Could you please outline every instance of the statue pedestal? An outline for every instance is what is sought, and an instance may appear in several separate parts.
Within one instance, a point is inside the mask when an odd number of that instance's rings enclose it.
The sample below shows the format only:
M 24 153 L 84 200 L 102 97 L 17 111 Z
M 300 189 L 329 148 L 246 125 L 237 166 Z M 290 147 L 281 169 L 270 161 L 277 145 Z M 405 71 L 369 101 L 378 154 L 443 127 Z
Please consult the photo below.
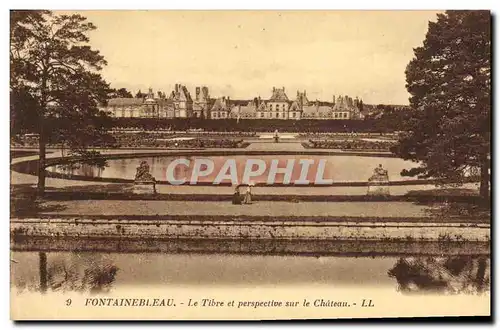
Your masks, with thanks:
M 368 186 L 367 195 L 378 196 L 388 196 L 390 195 L 389 184 L 389 180 L 387 176 L 372 176 L 368 181 Z
M 156 194 L 156 183 L 152 181 L 148 181 L 150 182 L 135 182 L 133 188 L 132 192 L 135 194 Z

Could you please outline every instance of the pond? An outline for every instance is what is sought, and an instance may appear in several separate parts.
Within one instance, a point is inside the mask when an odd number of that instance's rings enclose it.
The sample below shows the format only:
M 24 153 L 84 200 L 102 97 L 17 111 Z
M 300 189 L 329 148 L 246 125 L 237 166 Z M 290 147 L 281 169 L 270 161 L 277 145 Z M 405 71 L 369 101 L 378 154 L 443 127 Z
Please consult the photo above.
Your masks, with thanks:
M 82 164 L 72 168 L 57 166 L 48 167 L 48 171 L 74 175 L 101 178 L 116 178 L 134 180 L 136 169 L 143 161 L 147 162 L 150 168 L 150 173 L 159 181 L 167 181 L 167 170 L 170 164 L 181 157 L 187 160 L 187 164 L 179 164 L 172 168 L 175 178 L 185 178 L 189 181 L 194 170 L 196 161 L 207 161 L 213 163 L 213 170 L 207 174 L 198 176 L 197 182 L 213 183 L 220 171 L 225 169 L 231 174 L 232 168 L 223 167 L 229 162 L 234 160 L 236 176 L 240 181 L 244 174 L 248 159 L 254 159 L 263 162 L 264 172 L 251 178 L 254 183 L 262 183 L 267 182 L 272 162 L 277 161 L 278 168 L 285 168 L 289 162 L 293 162 L 291 178 L 292 183 L 301 177 L 303 168 L 301 161 L 311 162 L 307 170 L 307 180 L 314 183 L 317 178 L 321 162 L 323 162 L 322 179 L 338 182 L 365 182 L 373 173 L 374 168 L 381 164 L 388 172 L 389 180 L 393 181 L 408 180 L 414 180 L 415 178 L 400 176 L 401 170 L 415 167 L 415 163 L 396 158 L 364 156 L 363 157 L 348 155 L 329 156 L 309 155 L 265 155 L 249 156 L 237 155 L 233 156 L 164 156 L 112 159 L 107 160 L 108 166 L 104 168 Z M 279 183 L 283 182 L 285 175 L 277 172 L 274 182 Z M 258 171 L 258 165 L 253 165 L 249 170 Z M 219 182 L 223 183 L 232 182 L 227 177 Z M 203 171 L 208 167 L 199 167 Z
M 257 255 L 216 253 L 209 254 L 187 253 L 132 253 L 76 252 L 66 251 L 62 252 L 14 251 L 11 255 L 11 288 L 16 292 L 77 292 L 108 293 L 121 288 L 133 286 L 167 287 L 171 286 L 220 287 L 292 286 L 311 285 L 322 286 L 326 288 L 379 288 L 391 293 L 421 293 L 430 292 L 452 294 L 480 294 L 490 292 L 490 256 L 453 255 L 449 256 L 426 256 L 418 255 L 365 257 L 347 256 Z

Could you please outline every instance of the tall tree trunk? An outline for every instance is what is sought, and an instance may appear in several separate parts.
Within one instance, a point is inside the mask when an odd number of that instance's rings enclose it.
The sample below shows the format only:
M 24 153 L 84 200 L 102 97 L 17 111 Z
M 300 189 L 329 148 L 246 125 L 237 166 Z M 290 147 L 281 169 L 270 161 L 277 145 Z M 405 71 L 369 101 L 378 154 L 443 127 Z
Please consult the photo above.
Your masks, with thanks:
M 489 200 L 489 193 L 490 175 L 489 171 L 490 167 L 490 161 L 487 153 L 486 153 L 482 156 L 481 163 L 481 170 L 480 177 L 481 175 L 480 184 L 480 195 L 485 201 Z
M 38 197 L 43 197 L 45 190 L 45 181 L 46 151 L 46 142 L 44 130 L 44 123 L 42 118 L 39 118 L 40 122 L 39 145 L 39 155 L 38 170 L 38 174 L 37 193 Z
M 41 198 L 44 196 L 45 190 L 45 176 L 46 154 L 46 145 L 45 122 L 45 116 L 47 104 L 47 81 L 49 74 L 48 69 L 48 65 L 44 65 L 44 70 L 42 78 L 41 91 L 41 98 L 38 121 L 39 121 L 39 154 L 38 173 L 37 196 Z M 46 59 L 47 64 L 49 59 L 49 54 L 47 52 Z

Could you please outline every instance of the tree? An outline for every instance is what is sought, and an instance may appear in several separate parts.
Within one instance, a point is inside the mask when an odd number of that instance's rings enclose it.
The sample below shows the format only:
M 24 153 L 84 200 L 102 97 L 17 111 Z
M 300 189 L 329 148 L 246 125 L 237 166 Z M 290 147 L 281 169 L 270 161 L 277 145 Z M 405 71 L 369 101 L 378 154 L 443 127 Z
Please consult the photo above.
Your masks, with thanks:
M 136 93 L 135 98 L 144 98 L 148 95 L 146 94 L 141 92 L 141 90 L 140 90 Z
M 489 11 L 448 11 L 444 14 L 439 14 L 436 22 L 430 22 L 427 34 L 422 47 L 414 48 L 414 57 L 408 65 L 406 71 L 407 89 L 411 95 L 410 102 L 412 115 L 405 123 L 405 133 L 400 138 L 399 144 L 393 151 L 404 159 L 422 162 L 419 167 L 403 171 L 402 175 L 415 176 L 425 178 L 432 177 L 449 181 L 462 182 L 466 174 L 475 173 L 480 175 L 480 195 L 485 198 L 489 197 L 491 138 L 490 60 L 491 56 L 491 19 Z
M 11 131 L 34 130 L 39 136 L 38 194 L 42 195 L 45 188 L 46 146 L 55 136 L 66 141 L 75 152 L 84 151 L 86 146 L 91 142 L 88 137 L 106 133 L 104 126 L 106 114 L 98 109 L 98 105 L 105 103 L 110 89 L 99 73 L 106 62 L 99 52 L 90 48 L 87 33 L 97 28 L 80 15 L 56 15 L 49 11 L 11 11 L 10 57 L 11 73 L 10 80 L 11 98 L 11 115 L 14 120 L 11 124 Z
M 131 92 L 130 92 L 125 88 L 122 88 L 118 89 L 112 89 L 110 93 L 108 94 L 108 98 L 133 98 L 133 96 Z

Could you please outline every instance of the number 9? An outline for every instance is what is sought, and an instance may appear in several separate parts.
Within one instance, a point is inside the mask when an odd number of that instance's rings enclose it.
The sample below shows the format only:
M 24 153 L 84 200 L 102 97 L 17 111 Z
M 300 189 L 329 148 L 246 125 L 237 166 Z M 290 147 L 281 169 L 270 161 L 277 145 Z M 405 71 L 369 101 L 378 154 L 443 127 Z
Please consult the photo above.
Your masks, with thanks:
M 67 299 L 66 302 L 66 306 L 70 306 L 72 302 L 72 300 L 71 299 Z

